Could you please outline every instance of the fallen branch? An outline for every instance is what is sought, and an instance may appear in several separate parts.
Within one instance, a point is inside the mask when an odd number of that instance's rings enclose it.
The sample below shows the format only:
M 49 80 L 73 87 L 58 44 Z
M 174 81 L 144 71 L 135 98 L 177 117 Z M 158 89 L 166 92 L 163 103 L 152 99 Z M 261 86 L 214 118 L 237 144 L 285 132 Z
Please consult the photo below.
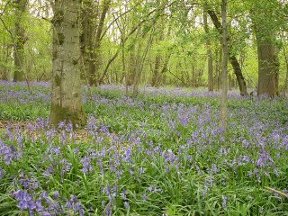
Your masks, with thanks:
M 288 194 L 287 194 L 283 192 L 269 187 L 265 187 L 265 189 L 267 189 L 269 191 L 277 194 L 285 197 L 288 198 Z

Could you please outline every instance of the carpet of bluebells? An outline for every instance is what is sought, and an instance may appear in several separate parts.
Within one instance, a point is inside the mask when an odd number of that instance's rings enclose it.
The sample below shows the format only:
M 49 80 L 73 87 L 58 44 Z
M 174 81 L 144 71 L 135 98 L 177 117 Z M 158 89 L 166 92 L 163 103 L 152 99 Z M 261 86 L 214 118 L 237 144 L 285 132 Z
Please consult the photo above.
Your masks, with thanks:
M 137 98 L 125 97 L 123 87 L 105 86 L 93 89 L 83 88 L 83 104 L 88 117 L 87 126 L 83 129 L 73 130 L 72 125 L 68 123 L 62 123 L 55 129 L 49 125 L 50 86 L 46 83 L 21 83 L 1 82 L 0 84 L 0 122 L 3 122 L 0 131 L 0 215 L 41 215 L 45 216 L 68 215 L 166 215 L 288 215 L 288 106 L 287 99 L 267 100 L 259 100 L 239 97 L 237 92 L 230 92 L 228 101 L 229 119 L 228 128 L 225 133 L 219 125 L 219 101 L 217 93 L 209 93 L 204 90 L 143 88 Z

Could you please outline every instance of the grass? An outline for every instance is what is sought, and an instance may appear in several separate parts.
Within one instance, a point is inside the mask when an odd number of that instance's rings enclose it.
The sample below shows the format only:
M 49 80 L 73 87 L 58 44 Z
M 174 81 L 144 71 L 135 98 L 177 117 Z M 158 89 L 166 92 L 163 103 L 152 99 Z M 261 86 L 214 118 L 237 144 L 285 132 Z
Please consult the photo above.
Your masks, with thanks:
M 73 131 L 69 125 L 61 125 L 56 130 L 50 127 L 46 120 L 49 114 L 49 88 L 42 86 L 31 86 L 32 95 L 25 86 L 11 85 L 0 88 L 0 94 L 6 95 L 9 90 L 11 95 L 0 103 L 0 120 L 30 122 L 20 128 L 16 126 L 1 130 L 0 155 L 0 215 L 160 215 L 288 215 L 288 204 L 286 196 L 288 169 L 287 159 L 288 151 L 287 101 L 282 100 L 268 101 L 255 101 L 233 97 L 229 98 L 229 127 L 225 134 L 219 125 L 219 101 L 216 95 L 186 96 L 170 90 L 169 94 L 142 93 L 137 99 L 126 98 L 121 90 L 109 89 L 93 89 L 93 100 L 85 102 L 84 108 L 89 117 L 85 130 Z

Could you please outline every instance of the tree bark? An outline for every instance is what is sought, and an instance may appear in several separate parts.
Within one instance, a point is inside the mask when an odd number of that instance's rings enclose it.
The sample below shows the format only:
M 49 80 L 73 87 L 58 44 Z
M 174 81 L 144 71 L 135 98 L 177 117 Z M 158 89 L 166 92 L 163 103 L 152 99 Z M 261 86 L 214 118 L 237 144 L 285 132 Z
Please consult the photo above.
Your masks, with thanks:
M 15 27 L 14 48 L 14 65 L 15 69 L 14 70 L 13 81 L 15 82 L 24 80 L 24 57 L 25 59 L 24 52 L 24 46 L 27 40 L 26 36 L 25 35 L 25 29 L 23 25 L 23 18 L 28 2 L 27 0 L 16 0 L 14 1 L 15 7 Z
M 152 87 L 159 87 L 160 83 L 161 76 L 159 75 L 161 75 L 160 72 L 160 66 L 162 58 L 160 54 L 157 54 L 156 59 L 155 57 L 155 62 L 153 71 L 152 80 L 152 84 L 151 82 Z
M 276 0 L 271 0 L 269 5 L 265 4 L 267 2 L 259 0 L 254 3 L 251 12 L 253 25 L 256 37 L 257 42 L 258 64 L 258 81 L 257 96 L 267 96 L 271 98 L 279 95 L 278 87 L 279 85 L 279 67 L 280 65 L 278 55 L 279 51 L 276 44 L 277 38 L 276 39 L 277 25 L 277 21 L 275 21 L 276 17 L 273 13 L 278 9 L 273 7 L 278 4 Z M 266 11 L 265 13 L 262 11 Z
M 206 40 L 207 55 L 208 65 L 208 91 L 213 91 L 213 55 L 211 47 L 211 42 L 209 36 L 209 29 L 207 16 L 207 12 L 204 10 L 203 14 L 204 28 L 207 37 Z
M 257 39 L 258 61 L 258 82 L 257 95 L 260 96 L 267 96 L 272 98 L 276 96 L 278 96 L 279 92 L 278 93 L 279 71 L 279 66 L 278 51 L 272 41 L 267 40 L 264 38 L 261 39 L 259 38 Z
M 242 96 L 246 96 L 248 95 L 246 82 L 242 73 L 242 71 L 239 63 L 235 55 L 233 55 L 230 51 L 229 53 L 229 60 L 233 68 L 235 74 L 237 78 L 237 80 L 239 87 L 240 93 Z M 207 11 L 215 27 L 221 35 L 223 34 L 222 29 L 223 29 L 221 24 L 215 12 L 209 9 Z M 228 45 L 228 49 L 231 50 L 231 48 L 229 44 L 229 37 L 227 36 Z
M 53 62 L 52 87 L 52 98 L 50 118 L 52 124 L 56 125 L 64 121 L 68 121 L 73 123 L 73 125 L 83 125 L 85 122 L 85 115 L 82 106 L 80 68 L 80 21 L 78 16 L 80 13 L 80 0 L 59 0 L 55 2 L 54 8 L 53 29 L 53 57 L 52 64 Z
M 286 68 L 285 82 L 284 85 L 284 95 L 285 97 L 288 90 L 288 57 L 286 52 L 286 48 L 284 47 L 283 46 L 284 56 Z
M 81 50 L 84 62 L 85 74 L 88 79 L 89 85 L 97 85 L 98 80 L 100 75 L 99 71 L 101 63 L 101 55 L 100 51 L 103 28 L 105 23 L 105 19 L 108 11 L 110 7 L 111 0 L 104 0 L 101 6 L 101 12 L 98 12 L 95 10 L 96 6 L 93 0 L 82 0 L 83 4 L 82 11 L 81 9 L 82 23 L 81 48 Z
M 87 78 L 89 83 L 89 74 L 94 73 L 95 69 L 95 44 L 93 39 L 93 35 L 94 29 L 96 25 L 96 21 L 97 15 L 95 10 L 96 6 L 93 2 L 93 0 L 82 0 L 81 17 L 82 32 L 80 37 L 80 41 L 81 53 L 83 62 L 82 66 L 82 71 L 83 75 L 82 76 Z
M 229 0 L 222 0 L 221 8 L 222 24 L 222 50 L 223 54 L 222 65 L 222 88 L 221 107 L 221 113 L 222 127 L 225 131 L 227 127 L 227 94 L 228 90 L 227 85 L 227 74 L 228 58 L 229 54 L 228 41 L 227 21 L 227 1 Z
M 103 29 L 105 22 L 106 16 L 109 9 L 110 8 L 111 0 L 104 0 L 103 3 L 102 10 L 99 21 L 98 26 L 96 33 L 95 48 L 95 70 L 90 72 L 90 84 L 95 85 L 100 84 L 99 80 L 101 75 L 99 71 L 100 70 L 101 62 L 101 58 L 102 56 L 100 51 L 101 45 L 101 41 Z

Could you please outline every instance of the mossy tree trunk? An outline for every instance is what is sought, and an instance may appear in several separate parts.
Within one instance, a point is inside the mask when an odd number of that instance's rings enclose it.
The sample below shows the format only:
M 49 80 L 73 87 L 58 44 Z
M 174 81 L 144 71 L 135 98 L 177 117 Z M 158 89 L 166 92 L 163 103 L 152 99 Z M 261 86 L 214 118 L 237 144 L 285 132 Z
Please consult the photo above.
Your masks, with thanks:
M 85 123 L 85 115 L 82 106 L 81 88 L 80 69 L 80 22 L 79 18 L 80 10 L 80 0 L 59 0 L 55 2 L 54 8 L 53 29 L 53 61 L 52 88 L 52 100 L 50 118 L 52 124 L 56 125 L 64 121 L 69 121 L 76 125 L 76 124 L 81 125 Z
M 23 25 L 23 18 L 27 8 L 28 0 L 16 0 L 14 1 L 15 13 L 15 25 L 14 46 L 14 65 L 15 69 L 14 70 L 13 81 L 15 82 L 19 81 L 23 81 L 25 76 L 24 75 L 24 57 L 25 59 L 24 52 L 24 46 L 27 40 L 27 38 L 25 35 L 25 28 Z
M 279 94 L 278 88 L 279 84 L 279 65 L 280 65 L 278 56 L 279 50 L 277 46 L 277 38 L 276 33 L 278 32 L 277 17 L 275 13 L 277 10 L 278 1 L 274 0 L 267 2 L 263 0 L 259 0 L 254 2 L 251 11 L 252 19 L 256 37 L 257 42 L 258 62 L 258 81 L 257 96 L 267 96 L 273 98 Z
M 95 56 L 95 44 L 94 35 L 97 17 L 97 5 L 93 3 L 95 2 L 92 0 L 82 0 L 81 14 L 81 18 L 82 32 L 80 38 L 81 53 L 83 62 L 82 67 L 82 71 L 83 77 L 87 78 L 88 81 L 90 85 L 91 85 L 89 77 L 89 74 L 94 73 L 96 65 Z
M 81 12 L 82 22 L 81 49 L 84 62 L 84 67 L 85 75 L 88 79 L 89 85 L 97 85 L 100 77 L 101 55 L 101 43 L 103 31 L 107 14 L 111 5 L 111 0 L 104 0 L 96 4 L 96 2 L 92 0 L 82 0 L 82 8 Z
M 279 66 L 278 51 L 273 42 L 269 41 L 265 39 L 257 39 L 258 61 L 258 82 L 257 95 L 260 96 L 264 95 L 265 96 L 272 97 L 272 98 L 278 95 L 279 70 Z

